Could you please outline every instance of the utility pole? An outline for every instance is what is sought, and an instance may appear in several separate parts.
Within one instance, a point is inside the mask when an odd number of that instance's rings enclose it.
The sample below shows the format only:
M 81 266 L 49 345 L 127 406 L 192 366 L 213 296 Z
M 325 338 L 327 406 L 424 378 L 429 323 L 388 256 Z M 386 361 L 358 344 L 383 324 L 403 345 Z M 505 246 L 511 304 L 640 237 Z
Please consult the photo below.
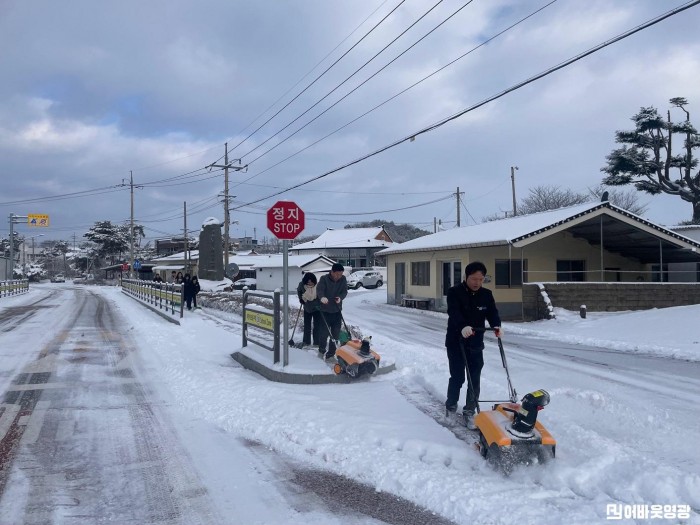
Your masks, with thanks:
M 130 171 L 130 181 L 128 185 L 130 188 L 130 249 L 129 274 L 129 278 L 133 278 L 134 249 L 134 188 L 142 188 L 142 186 L 134 185 L 133 180 L 133 171 Z M 122 184 L 118 186 L 127 186 L 127 185 L 122 178 Z M 74 237 L 74 243 L 75 241 L 75 235 Z
M 133 279 L 134 248 L 134 210 L 133 171 L 130 171 L 130 204 L 131 202 L 130 211 L 130 251 L 129 274 L 129 278 Z
M 511 166 L 511 171 L 512 193 L 513 216 L 517 215 L 516 203 L 515 182 L 515 171 L 519 169 L 518 166 Z
M 224 207 L 224 268 L 227 269 L 229 264 L 229 247 L 230 243 L 229 234 L 230 219 L 229 215 L 230 211 L 229 206 L 230 202 L 229 189 L 229 168 L 238 171 L 247 170 L 247 166 L 240 166 L 241 159 L 233 159 L 238 161 L 239 166 L 232 166 L 232 162 L 229 162 L 228 153 L 228 144 L 225 142 L 225 148 L 224 165 L 214 164 L 209 165 L 209 168 L 217 167 L 224 169 L 225 178 L 224 185 L 224 193 L 223 197 Z
M 186 201 L 182 204 L 184 204 L 184 237 L 185 261 L 185 267 L 186 273 L 191 273 L 189 251 L 188 239 L 187 222 L 187 214 Z
M 461 225 L 461 205 L 460 201 L 462 193 L 461 194 L 458 186 L 457 188 L 456 194 L 457 204 L 457 220 L 456 227 L 460 227 Z

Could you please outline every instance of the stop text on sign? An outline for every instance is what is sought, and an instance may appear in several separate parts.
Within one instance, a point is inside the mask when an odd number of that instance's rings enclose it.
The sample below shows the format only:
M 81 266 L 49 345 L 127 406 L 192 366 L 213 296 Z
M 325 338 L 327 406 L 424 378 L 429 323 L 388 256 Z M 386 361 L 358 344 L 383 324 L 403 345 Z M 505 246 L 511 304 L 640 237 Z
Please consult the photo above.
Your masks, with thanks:
M 269 209 L 267 213 L 267 225 L 269 230 L 279 239 L 287 240 L 296 238 L 303 230 L 305 226 L 305 219 L 303 210 L 300 209 L 296 203 L 289 201 L 279 201 Z

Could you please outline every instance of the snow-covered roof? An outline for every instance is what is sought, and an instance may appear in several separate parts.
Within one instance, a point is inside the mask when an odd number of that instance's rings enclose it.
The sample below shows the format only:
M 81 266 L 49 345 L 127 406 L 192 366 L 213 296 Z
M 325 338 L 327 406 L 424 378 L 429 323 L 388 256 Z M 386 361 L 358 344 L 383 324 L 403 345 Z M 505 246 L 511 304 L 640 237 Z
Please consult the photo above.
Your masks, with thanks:
M 527 215 L 518 216 L 439 232 L 389 247 L 377 253 L 383 255 L 410 252 L 426 251 L 438 249 L 454 249 L 493 245 L 515 244 L 533 236 L 538 235 L 602 209 L 612 215 L 619 215 L 640 223 L 676 239 L 696 245 L 697 242 L 646 220 L 607 202 L 588 203 Z
M 293 246 L 290 250 L 320 250 L 328 248 L 354 248 L 377 247 L 389 247 L 395 243 L 375 238 L 383 231 L 383 227 L 365 228 L 330 229 L 321 234 L 317 239 Z
M 229 259 L 240 267 L 265 268 L 279 268 L 283 267 L 283 256 L 280 254 L 273 254 L 269 255 L 245 256 L 237 256 Z M 288 255 L 288 266 L 302 268 L 315 261 L 320 260 L 328 262 L 329 266 L 334 262 L 326 257 L 316 254 L 310 254 L 306 255 Z
M 186 256 L 184 251 L 171 254 L 167 256 L 160 257 L 151 259 L 151 262 L 162 263 L 175 262 L 179 262 L 185 260 Z M 198 260 L 199 256 L 199 250 L 189 250 L 190 260 Z

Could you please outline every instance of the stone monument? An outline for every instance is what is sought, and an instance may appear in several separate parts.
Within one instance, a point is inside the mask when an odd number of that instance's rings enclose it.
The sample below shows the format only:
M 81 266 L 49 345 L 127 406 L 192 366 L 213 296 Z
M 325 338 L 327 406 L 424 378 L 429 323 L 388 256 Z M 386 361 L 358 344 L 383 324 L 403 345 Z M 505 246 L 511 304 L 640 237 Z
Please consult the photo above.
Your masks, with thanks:
M 221 281 L 224 277 L 223 250 L 223 242 L 221 230 L 223 225 L 217 218 L 207 218 L 202 225 L 199 238 L 199 251 L 198 274 L 199 279 L 215 281 Z

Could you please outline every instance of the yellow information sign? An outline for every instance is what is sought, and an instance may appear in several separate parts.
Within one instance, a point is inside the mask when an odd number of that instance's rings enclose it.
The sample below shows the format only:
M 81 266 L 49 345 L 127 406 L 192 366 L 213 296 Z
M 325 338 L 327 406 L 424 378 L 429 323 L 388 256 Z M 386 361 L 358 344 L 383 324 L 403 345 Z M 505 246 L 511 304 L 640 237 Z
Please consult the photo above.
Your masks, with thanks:
M 246 323 L 268 330 L 273 331 L 274 321 L 273 315 L 262 313 L 257 311 L 245 310 L 245 319 Z
M 49 214 L 28 214 L 28 218 L 27 222 L 28 226 L 33 227 L 49 227 Z

